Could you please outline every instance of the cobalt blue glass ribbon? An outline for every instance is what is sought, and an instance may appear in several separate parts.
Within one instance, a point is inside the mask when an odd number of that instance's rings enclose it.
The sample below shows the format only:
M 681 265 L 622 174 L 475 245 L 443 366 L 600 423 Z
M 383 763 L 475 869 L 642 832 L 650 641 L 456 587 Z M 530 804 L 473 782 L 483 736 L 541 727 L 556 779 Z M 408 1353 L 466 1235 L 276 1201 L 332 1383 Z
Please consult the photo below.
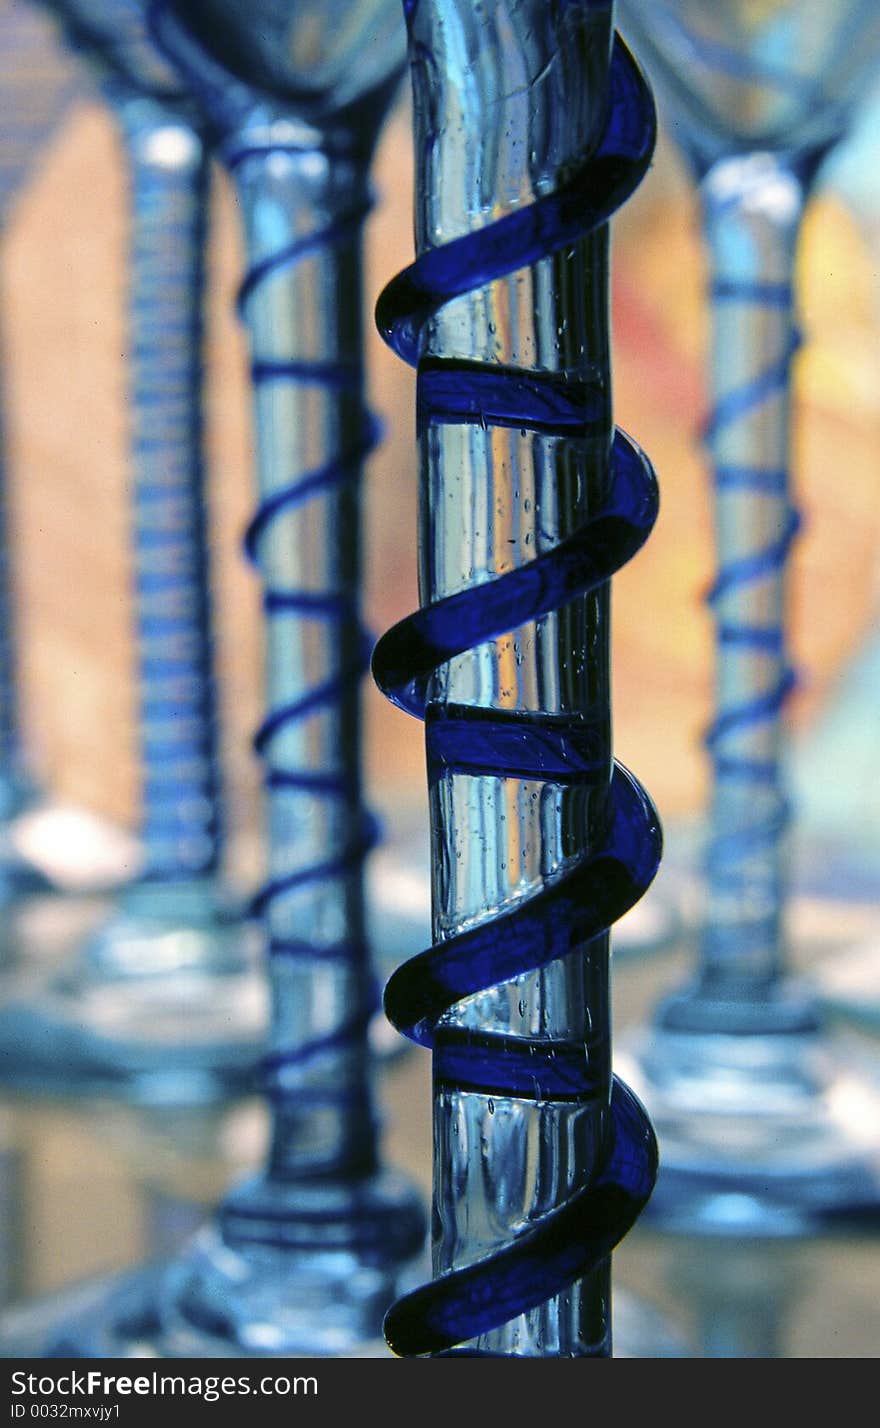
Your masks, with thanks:
M 412 714 L 425 719 L 430 778 L 465 772 L 517 779 L 551 780 L 562 787 L 595 781 L 598 756 L 588 723 L 539 713 L 428 702 L 430 677 L 453 657 L 547 614 L 601 585 L 641 547 L 654 525 L 659 497 L 651 466 L 635 444 L 619 430 L 614 435 L 608 492 L 582 527 L 522 566 L 422 607 L 382 636 L 373 654 L 373 675 L 387 697 Z M 614 764 L 606 828 L 589 855 L 486 923 L 458 932 L 398 968 L 386 987 L 385 1006 L 390 1020 L 411 1039 L 434 1049 L 434 1080 L 484 1094 L 579 1102 L 601 1090 L 583 1045 L 466 1028 L 438 1027 L 444 1013 L 460 999 L 551 963 L 603 933 L 637 901 L 651 883 L 662 853 L 659 819 L 645 791 L 620 764 Z M 420 335 L 428 320 L 451 300 L 563 250 L 604 223 L 636 187 L 650 162 L 656 128 L 650 90 L 625 47 L 617 38 L 611 64 L 611 96 L 602 139 L 592 154 L 551 193 L 443 246 L 426 250 L 384 290 L 377 307 L 378 328 L 400 356 L 418 369 L 418 423 L 421 431 L 451 423 L 511 427 L 574 442 L 585 434 L 591 418 L 589 387 L 566 375 L 420 357 Z M 386 1338 L 398 1355 L 443 1354 L 545 1302 L 597 1266 L 632 1226 L 653 1188 L 658 1158 L 651 1126 L 638 1100 L 616 1077 L 611 1086 L 609 1127 L 598 1168 L 562 1203 L 493 1254 L 447 1272 L 397 1302 L 386 1315 Z

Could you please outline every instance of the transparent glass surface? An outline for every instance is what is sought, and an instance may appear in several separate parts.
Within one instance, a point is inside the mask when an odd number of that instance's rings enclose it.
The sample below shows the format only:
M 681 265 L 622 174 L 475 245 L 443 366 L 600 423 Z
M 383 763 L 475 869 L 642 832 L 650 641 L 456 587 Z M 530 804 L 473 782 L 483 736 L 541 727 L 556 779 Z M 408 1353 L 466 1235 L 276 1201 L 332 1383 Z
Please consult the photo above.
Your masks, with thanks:
M 875 1033 L 880 1027 L 880 794 L 874 774 L 880 687 L 880 557 L 873 570 L 873 596 L 858 644 L 838 671 L 814 720 L 793 737 L 788 760 L 789 780 L 798 814 L 795 829 L 795 866 L 804 892 L 832 916 L 851 907 L 860 911 L 860 925 L 848 933 L 848 945 L 825 959 L 816 973 L 816 993 L 835 1013 Z M 877 77 L 860 102 L 844 140 L 831 152 L 816 178 L 821 192 L 845 205 L 870 255 L 880 241 L 880 196 L 875 161 L 877 127 L 880 122 L 880 85 Z M 880 293 L 875 273 L 868 318 L 876 323 Z
M 338 112 L 377 86 L 384 86 L 395 69 L 403 66 L 406 38 L 399 7 L 384 0 L 339 0 L 331 5 L 322 0 L 254 0 L 172 0 L 171 7 L 227 70 L 249 84 L 279 98 L 301 117 Z
M 698 1228 L 747 1226 L 759 1233 L 792 1233 L 849 1215 L 876 1215 L 880 1186 L 877 1137 L 865 1134 L 854 1109 L 862 1095 L 865 1117 L 877 1112 L 877 1077 L 836 1049 L 815 1000 L 790 977 L 791 807 L 784 773 L 789 739 L 784 711 L 796 677 L 789 655 L 788 560 L 799 524 L 791 474 L 791 373 L 800 338 L 795 319 L 794 262 L 805 207 L 820 159 L 841 134 L 880 54 L 880 22 L 874 6 L 805 4 L 713 7 L 695 2 L 639 7 L 623 0 L 620 23 L 657 85 L 660 112 L 696 168 L 709 270 L 711 410 L 705 434 L 713 488 L 717 573 L 709 599 L 715 624 L 715 711 L 707 742 L 712 771 L 701 924 L 690 942 L 698 965 L 693 983 L 661 1003 L 653 1027 L 633 1036 L 620 1065 L 643 1095 L 663 1145 L 661 1176 L 648 1215 L 659 1221 Z
M 852 107 L 874 71 L 880 34 L 880 16 L 871 0 L 844 0 L 831 6 L 824 0 L 732 0 L 720 7 L 701 0 L 658 0 L 648 6 L 621 0 L 619 11 L 621 27 L 652 74 L 677 139 L 705 167 L 729 152 L 775 151 L 801 155 L 833 143 L 847 126 Z
M 324 470 L 363 437 L 364 401 L 361 379 L 340 387 L 320 381 L 321 367 L 359 363 L 361 345 L 360 238 L 357 226 L 350 234 L 270 273 L 248 300 L 246 311 L 255 363 L 314 365 L 314 381 L 268 380 L 254 385 L 258 478 L 263 508 L 276 512 L 260 536 L 256 556 L 267 592 L 303 592 L 306 599 L 281 603 L 267 615 L 265 672 L 268 719 L 260 746 L 271 788 L 267 806 L 270 876 L 263 900 L 264 925 L 269 941 L 274 1013 L 270 1041 L 278 1132 L 272 1157 L 280 1167 L 323 1154 L 329 1167 L 348 1163 L 356 1146 L 353 1170 L 367 1170 L 374 1154 L 368 1106 L 368 1053 L 365 1024 L 353 1035 L 349 1023 L 363 1017 L 373 998 L 365 939 L 362 864 L 357 849 L 366 832 L 361 798 L 357 606 L 360 569 L 360 492 L 353 482 L 330 482 L 311 499 L 275 507 L 296 474 Z M 327 231 L 364 200 L 364 174 L 316 152 L 247 157 L 236 173 L 248 252 L 255 269 L 278 248 Z M 272 720 L 272 711 L 292 710 L 311 689 L 329 693 L 302 716 Z M 328 1041 L 326 1054 L 300 1064 L 295 1049 L 316 1039 Z M 328 594 L 336 609 L 312 619 L 302 607 Z M 322 1094 L 331 1102 L 323 1111 L 308 1102 Z
M 169 1268 L 195 1233 L 207 1244 L 200 1229 L 217 1187 L 257 1157 L 265 1119 L 256 1101 L 162 1112 L 107 1101 L 40 1109 L 26 1103 L 0 1107 L 0 1354 L 5 1357 L 42 1357 L 88 1346 L 89 1356 L 106 1357 L 124 1340 L 139 1357 L 173 1357 L 184 1351 L 193 1329 L 175 1315 L 175 1337 L 160 1337 L 159 1303 L 166 1302 Z M 682 1306 L 647 1309 L 629 1288 L 614 1285 L 615 1355 L 626 1357 L 687 1357 L 698 1353 L 698 1342 L 682 1336 Z M 430 1158 L 420 1106 L 430 1086 L 416 1055 L 393 1066 L 384 1084 L 397 1153 L 420 1183 L 430 1184 Z M 268 1354 L 279 1330 L 270 1301 L 262 1318 L 254 1316 L 255 1353 Z M 309 1303 L 305 1284 L 299 1301 L 290 1276 L 287 1302 L 291 1316 L 304 1317 Z M 392 1357 L 381 1339 L 361 1343 L 356 1356 Z M 86 1203 L 75 1219 L 56 1214 L 59 1199 Z M 376 1278 L 363 1265 L 349 1267 L 357 1285 Z M 354 1356 L 343 1341 L 342 1356 Z M 142 1259 L 150 1268 L 131 1268 Z M 206 1340 L 196 1343 L 202 1357 Z M 325 1293 L 334 1286 L 324 1277 Z
M 144 94 L 167 99 L 179 97 L 181 88 L 172 70 L 150 39 L 147 24 L 148 0 L 37 0 L 38 4 L 59 18 L 61 36 L 67 44 L 87 57 L 90 63 L 97 65 L 104 78 L 121 79 L 126 86 Z
M 791 433 L 789 366 L 796 340 L 790 283 L 803 205 L 801 186 L 774 156 L 762 155 L 719 161 L 704 183 L 704 236 L 709 251 L 712 289 L 719 296 L 714 309 L 710 382 L 715 416 L 710 435 L 718 574 L 711 599 L 716 628 L 716 719 L 710 737 L 713 779 L 706 867 L 707 900 L 703 938 L 703 980 L 723 996 L 776 981 L 781 970 L 786 869 L 786 797 L 782 784 L 783 706 L 792 678 L 787 637 L 787 559 L 797 520 L 787 473 Z M 761 291 L 776 297 L 765 303 L 753 297 Z
M 794 745 L 790 753 L 790 778 L 799 813 L 796 854 L 805 891 L 831 912 L 850 904 L 864 913 L 850 935 L 850 946 L 826 958 L 815 974 L 816 994 L 830 1011 L 876 1034 L 880 1029 L 880 800 L 873 774 L 880 681 L 880 641 L 875 618 L 861 646 L 835 682 L 828 702 L 813 725 Z
M 593 516 L 613 483 L 607 313 L 607 234 L 604 226 L 505 277 L 488 279 L 468 239 L 558 189 L 599 139 L 607 115 L 611 6 L 570 6 L 562 16 L 540 4 L 491 3 L 478 7 L 452 2 L 408 5 L 416 162 L 416 269 L 409 283 L 419 289 L 421 259 L 447 259 L 465 293 L 425 319 L 419 340 L 420 596 L 423 608 L 489 587 L 558 548 Z M 467 1290 L 455 1311 L 454 1272 L 484 1265 L 481 1302 L 493 1293 L 491 1277 L 506 1249 L 591 1181 L 607 1153 L 611 1096 L 607 934 L 603 932 L 546 966 L 458 1000 L 433 1024 L 434 1080 L 433 1282 L 422 1298 L 451 1308 L 425 1314 L 455 1334 L 453 1353 L 553 1357 L 604 1355 L 610 1351 L 609 1266 L 607 1256 L 592 1272 L 477 1335 L 462 1334 L 454 1321 L 473 1323 Z M 610 591 L 603 584 L 521 624 L 508 633 L 441 660 L 425 691 L 431 829 L 434 965 L 441 968 L 444 945 L 523 907 L 602 845 L 613 800 L 608 656 Z M 543 1059 L 570 1054 L 588 1067 L 589 1091 L 571 1095 L 510 1090 L 507 1061 L 532 1056 L 537 1088 Z M 580 419 L 572 433 L 535 420 L 527 396 L 531 373 L 576 388 Z M 573 778 L 563 753 L 558 778 L 531 767 L 528 731 L 541 727 L 589 749 Z M 403 1325 L 415 1310 L 396 1305 L 390 1343 L 406 1342 Z M 406 986 L 419 1004 L 415 963 Z M 457 277 L 473 253 L 474 274 Z M 455 1072 L 461 1056 L 473 1074 Z M 468 403 L 469 382 L 481 385 Z
M 222 816 L 218 762 L 201 418 L 201 357 L 208 163 L 204 142 L 177 105 L 149 93 L 158 70 L 171 77 L 145 35 L 143 7 L 90 4 L 59 9 L 110 98 L 128 165 L 130 216 L 128 318 L 130 349 L 128 370 L 131 539 L 140 775 L 139 876 L 121 890 L 107 920 L 71 956 L 70 964 L 47 979 L 39 958 L 23 958 L 0 1011 L 1 1075 L 12 1084 L 68 1094 L 98 1089 L 162 1100 L 227 1094 L 249 1086 L 266 1025 L 265 998 L 255 978 L 253 939 L 221 876 Z

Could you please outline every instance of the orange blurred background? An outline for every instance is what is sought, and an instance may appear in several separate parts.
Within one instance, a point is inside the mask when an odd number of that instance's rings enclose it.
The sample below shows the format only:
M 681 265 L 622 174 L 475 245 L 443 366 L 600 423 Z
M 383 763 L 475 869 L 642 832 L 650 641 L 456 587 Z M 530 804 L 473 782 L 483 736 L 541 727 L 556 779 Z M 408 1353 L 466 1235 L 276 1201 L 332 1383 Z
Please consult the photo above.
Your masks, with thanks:
M 20 595 L 21 652 L 26 724 L 35 766 L 53 795 L 134 827 L 138 794 L 127 543 L 125 369 L 126 202 L 124 169 L 113 123 L 100 104 L 85 98 L 71 110 L 16 205 L 1 254 L 14 573 Z M 712 629 L 701 599 L 713 571 L 707 484 L 700 438 L 707 325 L 702 296 L 703 266 L 694 193 L 676 152 L 663 136 L 648 180 L 614 220 L 614 374 L 616 419 L 647 449 L 658 469 L 662 493 L 661 519 L 645 548 L 614 581 L 615 738 L 617 755 L 637 771 L 668 819 L 700 810 L 707 786 L 700 735 L 709 718 Z M 791 626 L 796 661 L 808 677 L 790 709 L 800 727 L 815 719 L 833 679 L 871 622 L 880 535 L 880 364 L 876 254 L 840 196 L 820 191 L 807 214 L 797 285 L 806 342 L 796 362 L 795 482 L 807 523 L 793 562 Z M 240 538 L 253 502 L 249 465 L 250 424 L 244 343 L 232 308 L 241 259 L 236 210 L 226 180 L 218 172 L 213 207 L 207 382 L 210 499 L 225 765 L 233 833 L 258 826 L 259 774 L 248 741 L 261 716 L 258 584 L 240 551 Z M 416 513 L 412 374 L 383 345 L 374 331 L 371 307 L 383 283 L 412 257 L 409 115 L 403 98 L 386 129 L 374 172 L 379 202 L 368 229 L 367 314 L 372 401 L 388 424 L 387 440 L 370 463 L 366 485 L 367 617 L 377 633 L 416 604 Z M 364 681 L 370 796 L 383 808 L 425 797 L 421 728 L 391 707 Z

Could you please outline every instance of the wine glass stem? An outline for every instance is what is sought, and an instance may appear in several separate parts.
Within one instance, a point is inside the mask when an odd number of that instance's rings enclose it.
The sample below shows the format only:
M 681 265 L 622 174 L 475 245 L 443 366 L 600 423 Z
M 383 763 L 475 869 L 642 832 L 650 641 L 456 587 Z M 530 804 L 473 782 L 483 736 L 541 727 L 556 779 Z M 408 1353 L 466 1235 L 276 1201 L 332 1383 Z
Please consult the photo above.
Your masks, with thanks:
M 804 184 L 781 155 L 762 154 L 721 159 L 707 173 L 700 189 L 710 269 L 712 413 L 707 434 L 712 473 L 718 575 L 709 599 L 715 622 L 715 718 L 708 737 L 712 774 L 706 873 L 707 905 L 702 938 L 701 984 L 712 995 L 752 997 L 776 982 L 784 970 L 784 913 L 786 896 L 788 811 L 782 776 L 785 703 L 794 682 L 788 654 L 788 594 L 791 546 L 798 526 L 790 489 L 791 429 L 791 368 L 798 341 L 794 318 L 793 276 L 796 247 L 805 198 Z
M 317 149 L 297 149 L 281 134 L 278 140 L 241 137 L 230 163 L 243 217 L 248 267 L 239 302 L 250 342 L 258 507 L 247 541 L 263 582 L 265 649 L 265 718 L 255 742 L 264 764 L 269 878 L 254 902 L 266 934 L 272 1009 L 265 1085 L 274 1110 L 269 1175 L 284 1179 L 368 1173 L 375 1166 L 376 1140 L 368 1066 L 367 1028 L 376 1000 L 367 951 L 362 867 L 372 828 L 362 802 L 360 684 L 367 660 L 366 637 L 360 622 L 360 472 L 373 435 L 364 397 L 361 230 L 368 204 L 366 175 L 361 165 Z
M 588 857 L 597 846 L 607 819 L 611 753 L 609 650 L 610 590 L 607 584 L 522 627 L 458 657 L 435 676 L 429 693 L 428 734 L 434 938 L 440 943 L 474 922 L 501 914 L 571 858 Z M 433 602 L 541 553 L 582 526 L 607 488 L 612 430 L 607 312 L 608 234 L 604 226 L 564 251 L 481 287 L 443 311 L 425 328 L 421 368 L 444 362 L 468 391 L 469 369 L 558 372 L 584 381 L 584 430 L 569 442 L 552 433 L 443 418 L 420 423 L 422 603 Z M 609 938 L 603 934 L 547 967 L 452 1007 L 434 1033 L 434 1274 L 461 1267 L 512 1240 L 530 1217 L 548 1213 L 591 1177 L 603 1144 L 610 1091 Z M 504 212 L 511 198 L 555 183 L 560 167 L 591 146 L 603 122 L 608 92 L 611 6 L 580 7 L 553 19 L 542 2 L 490 4 L 475 16 L 472 4 L 422 0 L 410 19 L 415 78 L 416 235 L 420 255 Z M 432 731 L 470 706 L 565 722 L 590 731 L 596 777 L 575 787 L 538 776 L 522 779 L 459 770 L 431 757 Z M 594 1080 L 594 1094 L 577 1102 L 495 1095 L 457 1085 L 442 1074 L 444 1045 L 481 1031 L 543 1047 L 572 1042 L 584 1051 Z M 608 1262 L 587 1277 L 468 1345 L 473 1352 L 529 1356 L 600 1356 L 610 1351 Z M 546 84 L 526 82 L 534 74 L 548 75 Z
M 129 389 L 132 532 L 141 779 L 141 834 L 146 878 L 171 882 L 215 873 L 219 859 L 221 826 L 216 697 L 214 682 L 202 431 L 202 352 L 208 160 L 202 138 L 170 109 L 152 98 L 110 95 L 124 141 L 130 188 Z

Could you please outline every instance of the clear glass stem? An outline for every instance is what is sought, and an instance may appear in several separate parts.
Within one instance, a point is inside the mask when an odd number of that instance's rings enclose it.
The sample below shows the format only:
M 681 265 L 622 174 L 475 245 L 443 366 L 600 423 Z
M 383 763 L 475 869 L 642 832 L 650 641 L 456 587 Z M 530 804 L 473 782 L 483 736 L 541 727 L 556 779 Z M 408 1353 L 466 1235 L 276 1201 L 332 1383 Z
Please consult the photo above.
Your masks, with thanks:
M 715 719 L 708 739 L 713 772 L 707 855 L 707 904 L 702 938 L 701 989 L 707 996 L 733 1000 L 760 997 L 784 972 L 784 916 L 786 891 L 788 814 L 782 774 L 785 699 L 793 683 L 788 651 L 787 600 L 790 549 L 797 525 L 790 489 L 791 429 L 791 363 L 797 344 L 792 290 L 795 253 L 805 198 L 804 185 L 783 156 L 760 153 L 719 160 L 704 178 L 701 189 L 705 233 L 710 261 L 712 415 L 707 436 L 712 468 L 718 576 L 710 598 L 716 626 Z
M 257 900 L 267 935 L 272 1014 L 266 1069 L 273 1116 L 269 1176 L 279 1181 L 368 1174 L 376 1162 L 376 1138 L 368 1061 L 367 1024 L 375 999 L 366 943 L 362 864 L 371 825 L 362 803 L 359 690 L 366 649 L 358 612 L 361 575 L 359 471 L 369 442 L 362 365 L 361 225 L 367 204 L 367 176 L 360 165 L 321 150 L 291 148 L 289 127 L 280 124 L 277 144 L 270 132 L 240 136 L 233 172 L 243 216 L 249 271 L 241 294 L 251 347 L 257 475 L 260 503 L 249 541 L 264 584 L 266 717 L 256 742 L 266 768 L 268 880 Z
M 433 681 L 428 707 L 434 937 L 439 943 L 466 927 L 496 916 L 593 849 L 607 818 L 611 754 L 608 588 L 596 592 L 451 661 Z M 611 425 L 607 311 L 608 241 L 604 227 L 565 251 L 448 304 L 426 329 L 421 360 L 557 372 L 585 384 L 592 423 L 577 439 L 480 422 L 428 424 L 421 433 L 421 597 L 424 604 L 494 577 L 552 547 L 584 523 L 609 481 Z M 605 115 L 612 22 L 611 5 L 549 7 L 540 0 L 493 0 L 479 7 L 457 0 L 421 0 L 410 15 L 416 125 L 416 240 L 419 254 L 476 229 L 555 186 L 560 176 L 597 138 Z M 589 1102 L 540 1101 L 460 1089 L 434 1075 L 434 1273 L 457 1268 L 490 1254 L 569 1196 L 592 1172 L 606 1132 L 610 1082 L 608 936 L 601 936 L 560 962 L 457 1004 L 435 1031 L 435 1056 L 466 1027 L 549 1045 L 557 1041 L 585 1047 L 597 1090 Z M 594 781 L 577 785 L 451 771 L 431 761 L 431 725 L 470 707 L 536 714 L 590 728 L 596 753 Z M 463 1347 L 465 1351 L 533 1356 L 586 1356 L 610 1353 L 608 1263 L 569 1290 Z
M 129 389 L 132 535 L 142 801 L 140 830 L 146 879 L 170 883 L 215 873 L 220 856 L 221 817 L 203 455 L 202 404 L 202 341 L 208 175 L 208 156 L 201 137 L 170 108 L 155 99 L 113 91 L 110 96 L 124 139 L 130 186 Z

